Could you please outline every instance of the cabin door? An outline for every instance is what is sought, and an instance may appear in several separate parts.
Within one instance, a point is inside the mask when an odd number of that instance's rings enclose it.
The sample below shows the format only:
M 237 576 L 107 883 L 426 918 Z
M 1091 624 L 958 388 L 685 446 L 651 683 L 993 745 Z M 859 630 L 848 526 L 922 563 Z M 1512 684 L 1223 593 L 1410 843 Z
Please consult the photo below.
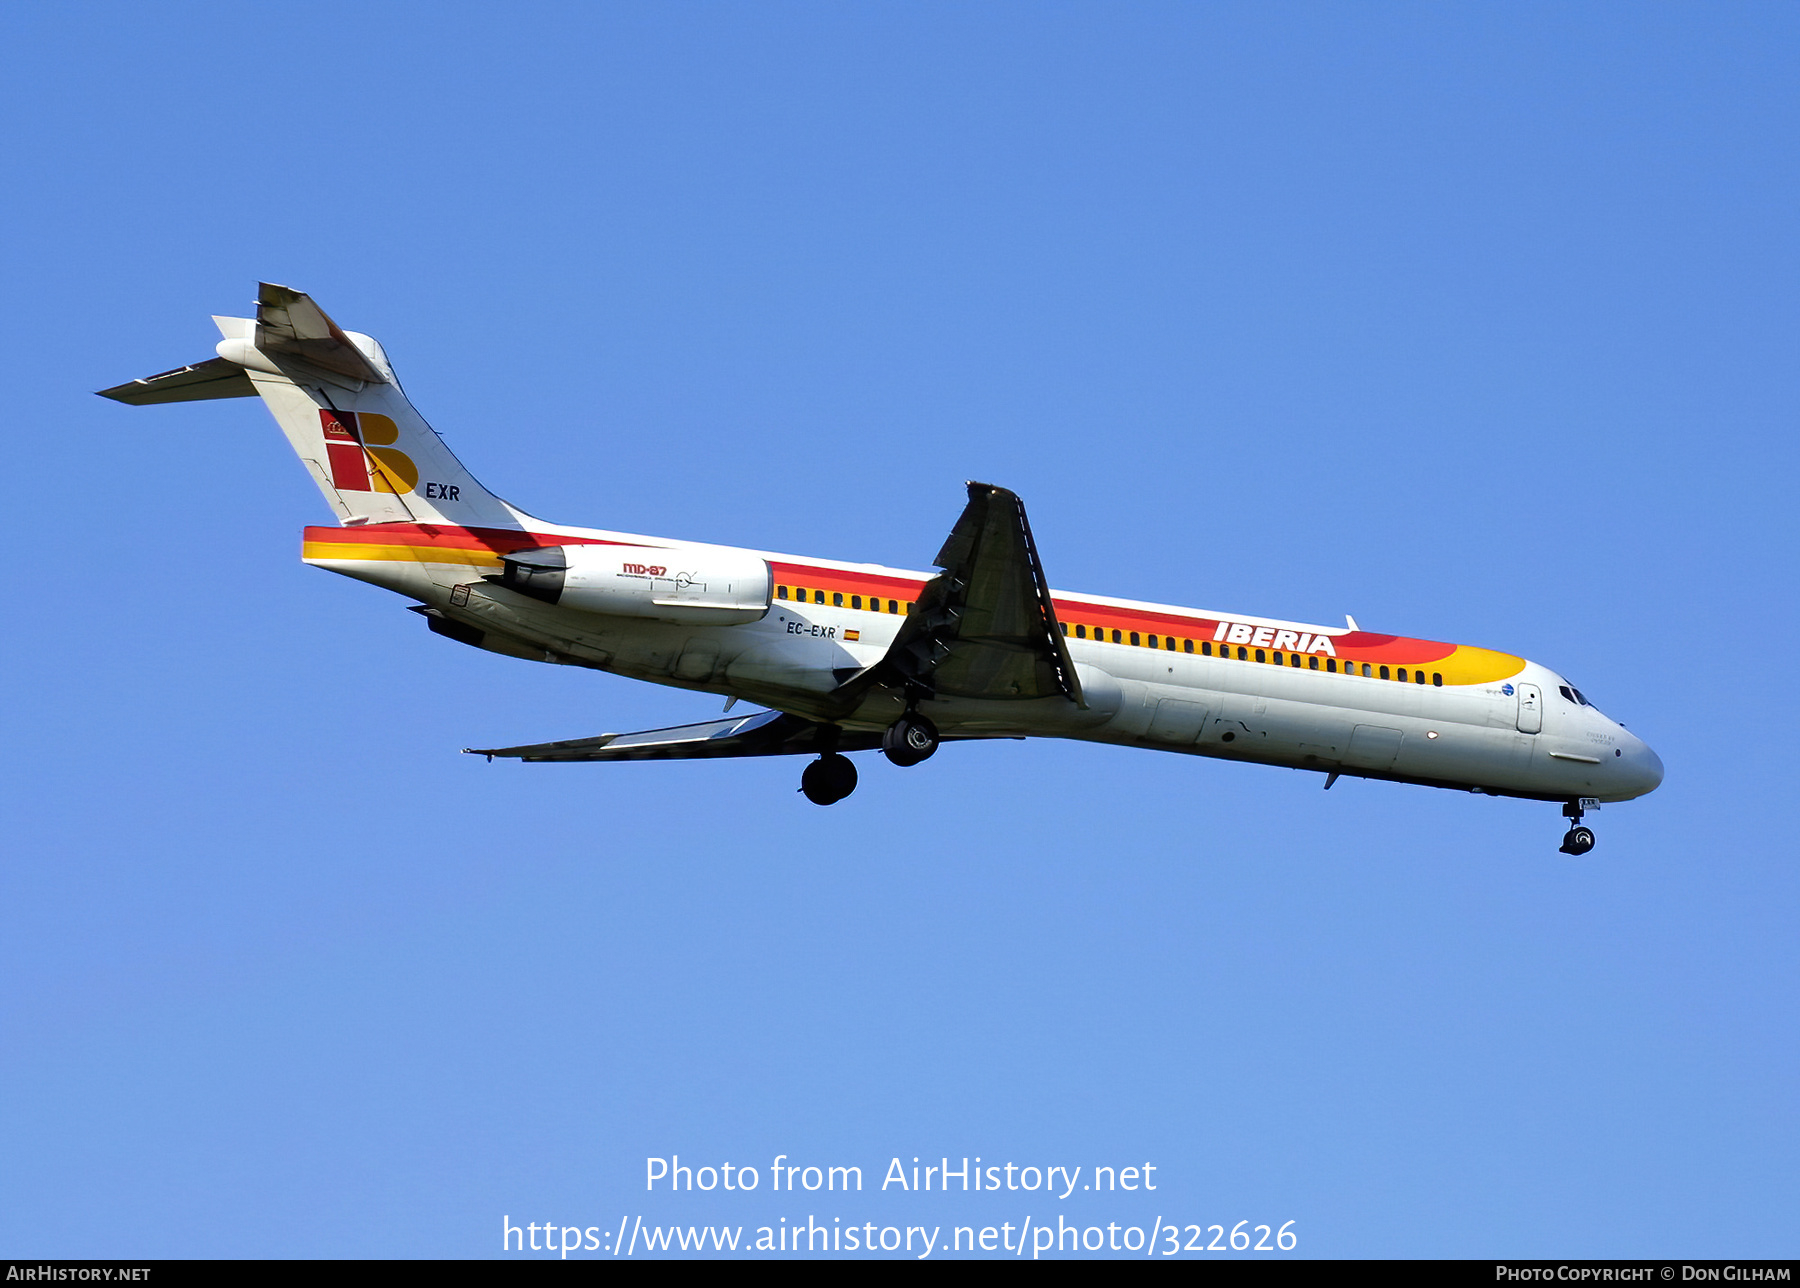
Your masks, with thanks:
M 1542 701 L 1539 689 L 1537 685 L 1520 683 L 1517 687 L 1518 710 L 1517 719 L 1517 727 L 1519 731 L 1534 734 L 1540 732 L 1542 727 Z

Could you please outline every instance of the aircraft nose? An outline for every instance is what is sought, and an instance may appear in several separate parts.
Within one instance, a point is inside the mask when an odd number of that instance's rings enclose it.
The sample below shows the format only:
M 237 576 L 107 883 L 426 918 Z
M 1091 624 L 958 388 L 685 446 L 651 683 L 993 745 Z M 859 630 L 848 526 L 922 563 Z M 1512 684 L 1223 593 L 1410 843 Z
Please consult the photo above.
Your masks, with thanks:
M 1664 766 L 1659 756 L 1642 740 L 1632 735 L 1625 754 L 1627 780 L 1634 795 L 1640 796 L 1655 790 L 1664 779 Z

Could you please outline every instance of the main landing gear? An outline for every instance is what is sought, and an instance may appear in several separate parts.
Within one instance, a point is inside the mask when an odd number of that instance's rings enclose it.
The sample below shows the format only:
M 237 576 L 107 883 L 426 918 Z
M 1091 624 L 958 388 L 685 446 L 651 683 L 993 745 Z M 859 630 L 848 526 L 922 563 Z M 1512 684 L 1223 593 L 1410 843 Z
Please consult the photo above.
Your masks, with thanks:
M 811 802 L 823 806 L 833 804 L 849 796 L 856 788 L 858 773 L 849 758 L 835 751 L 827 751 L 803 770 L 800 790 Z M 927 759 L 937 750 L 940 739 L 935 726 L 925 717 L 909 711 L 884 732 L 881 747 L 890 762 L 902 766 L 915 765 Z
M 856 789 L 858 775 L 854 765 L 845 755 L 829 751 L 807 766 L 803 772 L 800 791 L 814 804 L 827 806 L 847 797 Z
M 1595 836 L 1592 830 L 1580 823 L 1584 813 L 1582 805 L 1579 801 L 1570 801 L 1563 806 L 1563 815 L 1571 820 L 1570 830 L 1565 834 L 1559 851 L 1563 853 L 1578 856 L 1588 853 L 1595 846 Z
M 882 751 L 892 763 L 904 767 L 915 765 L 929 758 L 938 748 L 940 735 L 931 721 L 910 710 L 884 732 L 882 742 Z

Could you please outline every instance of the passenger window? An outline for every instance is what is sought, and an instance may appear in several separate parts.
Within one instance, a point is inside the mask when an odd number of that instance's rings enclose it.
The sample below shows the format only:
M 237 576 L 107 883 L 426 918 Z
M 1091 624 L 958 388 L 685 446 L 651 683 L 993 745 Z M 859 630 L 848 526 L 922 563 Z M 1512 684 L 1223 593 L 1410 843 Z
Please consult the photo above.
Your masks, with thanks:
M 1379 677 L 1385 680 L 1390 678 L 1389 668 L 1384 665 L 1379 668 Z
M 1075 629 L 1076 638 L 1085 639 L 1087 634 L 1085 625 L 1081 624 L 1076 624 Z
M 852 595 L 851 608 L 859 610 L 862 608 L 862 597 L 859 595 Z
M 1113 629 L 1111 633 L 1111 639 L 1113 643 L 1122 643 L 1122 632 L 1118 629 Z
M 1409 678 L 1407 670 L 1402 668 L 1397 671 L 1397 680 L 1402 683 L 1407 682 Z
M 1284 664 L 1284 655 L 1279 651 L 1277 651 L 1272 654 L 1273 665 L 1280 666 Z M 1259 658 L 1260 661 L 1260 653 Z
M 1294 668 L 1298 668 L 1302 666 L 1302 655 L 1297 653 L 1290 654 L 1290 666 Z M 1316 657 L 1314 660 L 1316 670 Z
M 1066 638 L 1069 634 L 1069 627 L 1067 623 L 1058 623 L 1062 634 Z
M 1333 673 L 1337 673 L 1337 661 L 1333 658 L 1326 658 L 1325 667 L 1328 672 Z
M 1190 639 L 1183 639 L 1183 651 L 1189 654 L 1194 653 L 1194 642 Z
M 1244 646 L 1239 646 L 1237 652 L 1238 660 L 1248 660 L 1248 651 Z
M 825 591 L 816 588 L 813 592 L 813 603 L 821 605 L 825 603 Z
M 1211 656 L 1213 652 L 1210 641 L 1203 641 L 1201 645 L 1201 653 L 1205 656 Z
M 1432 678 L 1432 682 L 1434 686 L 1439 687 L 1443 686 L 1443 679 L 1441 673 L 1433 673 Z
M 781 600 L 787 600 L 789 597 L 789 590 L 787 586 L 777 586 L 777 598 Z
M 1422 686 L 1426 681 L 1426 674 L 1421 670 L 1415 672 L 1414 682 Z
M 835 591 L 832 596 L 832 603 L 834 607 L 842 607 L 844 600 L 843 594 Z
M 1317 671 L 1319 668 L 1319 659 L 1317 655 L 1308 656 L 1308 668 Z
M 898 611 L 897 601 L 891 599 L 887 601 L 887 612 L 895 615 Z
M 1265 651 L 1261 649 L 1257 649 L 1255 652 L 1255 659 L 1258 663 L 1262 663 L 1266 662 Z
M 1372 678 L 1371 665 L 1365 662 L 1361 666 L 1361 676 Z

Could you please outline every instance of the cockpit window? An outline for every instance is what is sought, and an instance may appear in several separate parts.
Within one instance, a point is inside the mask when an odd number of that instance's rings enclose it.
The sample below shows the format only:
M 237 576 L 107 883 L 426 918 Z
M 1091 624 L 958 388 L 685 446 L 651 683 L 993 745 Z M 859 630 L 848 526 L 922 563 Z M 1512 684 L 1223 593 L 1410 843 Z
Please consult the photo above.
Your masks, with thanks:
M 1558 690 L 1567 701 L 1599 711 L 1579 689 L 1567 684 L 1559 684 Z

